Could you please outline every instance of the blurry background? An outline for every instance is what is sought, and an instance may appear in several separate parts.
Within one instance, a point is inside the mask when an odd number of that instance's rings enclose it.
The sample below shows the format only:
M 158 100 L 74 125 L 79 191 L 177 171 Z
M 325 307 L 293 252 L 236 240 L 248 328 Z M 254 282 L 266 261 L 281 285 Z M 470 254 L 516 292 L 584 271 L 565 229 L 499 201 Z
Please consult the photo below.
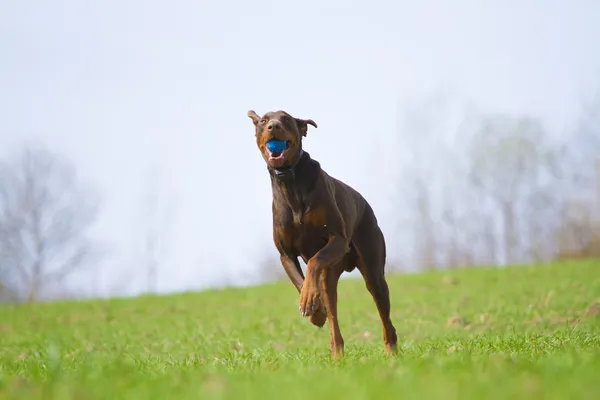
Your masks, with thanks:
M 600 256 L 600 1 L 378 1 L 227 1 L 57 0 L 53 1 L 5 0 L 0 3 L 0 299 L 7 301 L 184 291 L 226 285 L 246 285 L 284 277 L 271 237 L 271 195 L 269 177 L 255 144 L 253 126 L 245 112 L 283 109 L 297 117 L 314 119 L 320 128 L 310 129 L 303 145 L 327 172 L 358 189 L 374 207 L 388 243 L 388 271 L 529 263 L 560 258 Z

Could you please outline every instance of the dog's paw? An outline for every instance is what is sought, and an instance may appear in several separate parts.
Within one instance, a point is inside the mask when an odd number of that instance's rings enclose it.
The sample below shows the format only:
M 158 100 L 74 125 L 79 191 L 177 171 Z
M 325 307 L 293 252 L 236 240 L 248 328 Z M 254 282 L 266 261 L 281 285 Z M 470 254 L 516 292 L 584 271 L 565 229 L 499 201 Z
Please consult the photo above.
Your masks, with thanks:
M 327 315 L 325 310 L 323 306 L 321 305 L 315 313 L 308 318 L 311 323 L 319 328 L 322 328 L 327 320 Z
M 320 300 L 318 288 L 316 286 L 305 281 L 300 294 L 299 306 L 299 310 L 302 316 L 305 317 L 313 315 L 320 307 Z

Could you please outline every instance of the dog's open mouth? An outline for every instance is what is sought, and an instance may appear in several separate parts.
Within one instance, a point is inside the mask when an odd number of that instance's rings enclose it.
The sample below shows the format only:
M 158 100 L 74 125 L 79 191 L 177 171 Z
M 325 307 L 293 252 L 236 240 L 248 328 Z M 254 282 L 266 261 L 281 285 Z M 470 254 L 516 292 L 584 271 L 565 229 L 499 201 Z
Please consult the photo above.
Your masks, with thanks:
M 271 152 L 267 147 L 267 153 L 269 157 L 270 160 L 274 160 L 283 159 L 285 155 L 289 149 L 291 144 L 292 143 L 288 140 L 285 147 L 282 151 L 275 151 Z

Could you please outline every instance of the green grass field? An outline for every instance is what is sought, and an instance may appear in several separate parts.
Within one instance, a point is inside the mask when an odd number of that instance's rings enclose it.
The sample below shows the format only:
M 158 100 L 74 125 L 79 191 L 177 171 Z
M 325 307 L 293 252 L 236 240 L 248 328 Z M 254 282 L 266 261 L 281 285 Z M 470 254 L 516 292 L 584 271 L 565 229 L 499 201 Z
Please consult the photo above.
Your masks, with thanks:
M 34 305 L 0 306 L 0 399 L 39 398 L 79 399 L 218 398 L 311 398 L 372 399 L 376 398 L 511 399 L 521 398 L 600 399 L 600 261 L 582 261 L 531 267 L 479 268 L 389 276 L 393 317 L 400 338 L 398 358 L 386 358 L 381 338 L 381 325 L 374 305 L 360 278 L 340 281 L 340 322 L 346 345 L 346 357 L 340 361 L 330 360 L 328 326 L 320 330 L 298 315 L 296 291 L 288 281 L 259 287 L 126 299 L 60 302 Z

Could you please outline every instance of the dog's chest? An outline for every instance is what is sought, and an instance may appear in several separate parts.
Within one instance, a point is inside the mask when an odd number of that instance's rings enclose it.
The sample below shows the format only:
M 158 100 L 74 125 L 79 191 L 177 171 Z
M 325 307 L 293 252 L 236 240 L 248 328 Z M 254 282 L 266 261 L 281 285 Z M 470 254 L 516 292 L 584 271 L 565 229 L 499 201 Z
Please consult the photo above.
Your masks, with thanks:
M 293 212 L 289 209 L 287 215 L 279 229 L 279 239 L 287 250 L 296 254 L 301 255 L 305 260 L 311 257 L 317 252 L 326 244 L 329 236 L 329 232 L 325 218 L 324 209 L 309 207 L 303 211 Z
M 300 226 L 303 224 L 304 220 L 304 216 L 306 212 L 306 210 L 303 209 L 299 210 L 291 210 L 293 223 L 296 226 Z

